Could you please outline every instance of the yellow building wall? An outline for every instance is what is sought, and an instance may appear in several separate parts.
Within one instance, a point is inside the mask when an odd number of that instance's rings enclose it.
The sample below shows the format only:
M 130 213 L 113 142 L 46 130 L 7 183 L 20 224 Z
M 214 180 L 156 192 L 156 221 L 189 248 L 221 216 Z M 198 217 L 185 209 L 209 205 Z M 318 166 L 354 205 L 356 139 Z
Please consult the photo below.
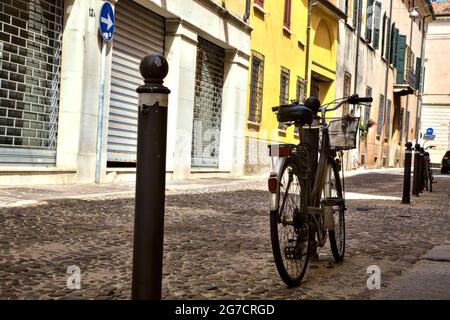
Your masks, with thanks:
M 290 34 L 283 30 L 284 20 L 284 1 L 265 1 L 264 6 L 265 15 L 253 8 L 251 9 L 250 24 L 253 29 L 251 37 L 251 49 L 263 55 L 265 59 L 264 64 L 264 76 L 262 118 L 260 126 L 249 124 L 247 128 L 247 136 L 252 138 L 265 139 L 285 143 L 294 143 L 299 141 L 294 134 L 294 127 L 288 128 L 285 134 L 278 130 L 278 123 L 275 115 L 271 108 L 278 105 L 280 101 L 280 78 L 281 66 L 290 70 L 290 77 L 289 99 L 294 100 L 297 95 L 297 77 L 305 78 L 305 74 L 307 26 L 307 1 L 297 0 L 292 0 L 292 6 Z M 320 98 L 323 103 L 334 100 L 334 87 L 335 73 L 328 70 L 336 71 L 336 54 L 338 21 L 330 17 L 322 10 L 314 8 L 311 21 L 311 36 L 310 73 L 314 71 L 330 79 L 333 82 L 321 84 L 321 90 L 323 94 Z M 248 95 L 247 120 L 249 111 L 250 90 Z M 313 61 L 317 62 L 325 68 L 314 65 Z M 251 70 L 249 71 L 249 85 L 250 87 Z M 309 85 L 306 91 L 309 95 Z
M 318 8 L 314 8 L 311 21 L 311 41 L 310 70 L 309 80 L 312 76 L 311 73 L 314 72 L 319 74 L 324 77 L 328 78 L 330 82 L 323 82 L 320 86 L 320 97 L 318 97 L 322 103 L 326 103 L 335 99 L 336 62 L 338 29 L 338 22 L 334 19 L 328 16 L 325 12 Z M 308 88 L 308 95 L 310 92 L 310 88 Z
M 249 125 L 247 135 L 251 137 L 265 139 L 282 142 L 294 142 L 294 127 L 288 128 L 285 135 L 280 135 L 278 131 L 278 124 L 276 117 L 271 108 L 279 105 L 280 99 L 280 79 L 281 67 L 289 69 L 290 73 L 289 99 L 296 99 L 297 77 L 305 78 L 305 54 L 307 11 L 306 1 L 298 0 L 292 0 L 292 7 L 290 32 L 283 31 L 284 19 L 284 1 L 265 1 L 264 8 L 266 14 L 261 14 L 257 9 L 251 8 L 250 24 L 253 29 L 251 36 L 251 49 L 263 55 L 265 59 L 264 64 L 264 76 L 262 118 L 259 130 L 255 132 L 256 127 Z M 251 69 L 249 75 L 249 87 L 250 85 Z M 247 108 L 247 118 L 248 120 L 249 105 Z M 247 100 L 249 103 L 250 97 L 250 92 Z

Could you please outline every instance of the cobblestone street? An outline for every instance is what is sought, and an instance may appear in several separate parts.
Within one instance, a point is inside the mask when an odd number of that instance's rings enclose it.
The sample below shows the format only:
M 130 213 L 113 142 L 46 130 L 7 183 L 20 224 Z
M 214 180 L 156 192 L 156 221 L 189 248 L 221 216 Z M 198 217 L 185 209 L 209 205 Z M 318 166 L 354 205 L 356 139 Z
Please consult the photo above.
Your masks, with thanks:
M 415 265 L 426 252 L 436 245 L 450 245 L 449 205 L 450 201 L 450 176 L 438 176 L 434 194 L 425 192 L 418 198 L 412 198 L 412 206 L 401 205 L 401 200 L 379 200 L 377 196 L 401 197 L 403 178 L 399 171 L 387 171 L 382 173 L 367 173 L 346 178 L 345 183 L 348 193 L 346 223 L 347 244 L 345 261 L 341 264 L 334 264 L 328 245 L 319 251 L 319 260 L 311 261 L 305 278 L 300 288 L 288 289 L 281 280 L 276 270 L 271 251 L 266 184 L 265 180 L 251 180 L 192 188 L 169 188 L 167 192 L 163 290 L 163 299 L 373 299 Z M 0 208 L 0 299 L 130 299 L 134 203 L 131 192 L 122 194 L 97 196 L 92 198 L 40 200 L 33 204 Z M 366 270 L 369 265 L 380 265 L 382 286 L 381 290 L 368 290 L 366 284 L 368 276 Z M 75 264 L 81 268 L 81 290 L 66 289 L 67 267 Z M 20 194 L 25 189 L 18 188 L 6 190 L 12 194 Z

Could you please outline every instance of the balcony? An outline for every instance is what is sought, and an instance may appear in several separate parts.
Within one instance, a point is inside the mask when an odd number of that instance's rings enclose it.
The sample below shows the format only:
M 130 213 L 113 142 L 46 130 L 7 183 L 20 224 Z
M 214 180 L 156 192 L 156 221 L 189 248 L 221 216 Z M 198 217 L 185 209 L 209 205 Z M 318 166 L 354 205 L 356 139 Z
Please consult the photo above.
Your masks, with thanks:
M 401 96 L 412 94 L 414 94 L 415 90 L 417 90 L 417 82 L 416 73 L 414 69 L 410 68 L 408 68 L 405 73 L 405 75 L 402 79 L 398 79 L 402 77 L 398 75 L 397 76 L 396 82 L 394 85 L 394 93 L 396 93 L 400 95 Z

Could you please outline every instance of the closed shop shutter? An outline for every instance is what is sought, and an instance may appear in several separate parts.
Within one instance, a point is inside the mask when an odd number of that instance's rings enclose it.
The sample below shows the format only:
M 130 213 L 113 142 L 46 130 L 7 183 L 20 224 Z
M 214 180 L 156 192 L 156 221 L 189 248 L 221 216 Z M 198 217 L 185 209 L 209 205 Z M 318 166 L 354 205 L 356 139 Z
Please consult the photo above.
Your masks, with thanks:
M 136 88 L 144 83 L 139 71 L 139 65 L 142 58 L 151 53 L 164 53 L 165 22 L 163 18 L 130 0 L 120 0 L 115 7 L 116 21 L 116 27 L 113 45 L 111 89 L 108 135 L 108 162 L 136 162 L 137 130 L 137 107 L 138 101 Z
M 22 1 L 1 1 L 0 8 L 0 23 L 1 27 L 0 35 L 0 164 L 8 166 L 54 166 L 56 161 L 56 151 L 60 80 L 60 68 L 61 46 L 63 27 L 63 0 L 38 0 Z
M 219 168 L 219 163 L 220 136 L 221 130 L 222 97 L 224 78 L 224 67 L 225 53 L 224 49 L 213 44 L 199 37 L 197 59 L 194 107 L 194 116 L 192 146 L 191 158 L 193 167 L 202 167 Z

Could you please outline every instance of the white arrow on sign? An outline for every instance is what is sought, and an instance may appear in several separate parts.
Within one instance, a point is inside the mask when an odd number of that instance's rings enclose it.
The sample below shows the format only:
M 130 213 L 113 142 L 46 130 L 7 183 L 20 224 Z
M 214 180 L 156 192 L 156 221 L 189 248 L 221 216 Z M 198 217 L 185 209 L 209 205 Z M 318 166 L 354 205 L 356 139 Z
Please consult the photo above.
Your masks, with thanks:
M 109 14 L 108 13 L 108 17 L 107 18 L 101 17 L 101 22 L 105 24 L 107 24 L 107 30 L 111 29 L 112 25 L 113 27 L 113 22 Z

